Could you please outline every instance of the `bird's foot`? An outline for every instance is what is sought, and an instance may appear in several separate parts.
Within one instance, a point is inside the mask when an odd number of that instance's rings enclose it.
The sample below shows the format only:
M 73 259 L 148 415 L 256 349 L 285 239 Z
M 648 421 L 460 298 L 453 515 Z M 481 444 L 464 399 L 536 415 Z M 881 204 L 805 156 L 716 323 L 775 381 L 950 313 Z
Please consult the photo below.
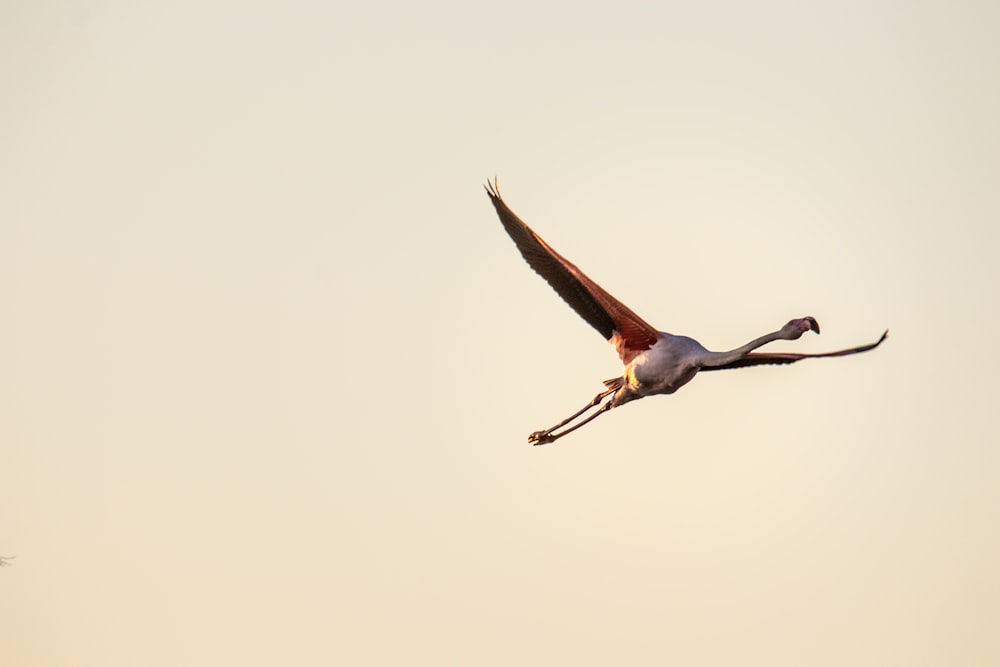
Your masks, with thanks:
M 537 431 L 530 434 L 527 441 L 534 446 L 547 444 L 555 440 L 549 431 Z

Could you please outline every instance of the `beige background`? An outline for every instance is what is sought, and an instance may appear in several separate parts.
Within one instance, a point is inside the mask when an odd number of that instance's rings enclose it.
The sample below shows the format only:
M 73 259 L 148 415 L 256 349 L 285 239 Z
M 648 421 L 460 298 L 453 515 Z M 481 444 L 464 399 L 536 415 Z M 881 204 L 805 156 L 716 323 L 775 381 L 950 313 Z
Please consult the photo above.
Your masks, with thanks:
M 997 436 L 1000 156 L 1000 6 L 992 2 L 455 3 L 7 1 L 0 11 L 0 553 L 18 558 L 0 573 L 0 665 L 19 666 L 336 665 L 764 665 L 1000 665 L 1000 440 Z M 509 204 L 563 253 L 656 326 L 725 350 L 809 313 L 822 322 L 824 335 L 768 348 L 819 351 L 869 342 L 890 327 L 889 343 L 870 355 L 701 376 L 677 395 L 629 404 L 552 447 L 528 448 L 525 435 L 572 412 L 619 370 L 615 353 L 525 266 L 497 221 L 480 184 L 496 173 Z

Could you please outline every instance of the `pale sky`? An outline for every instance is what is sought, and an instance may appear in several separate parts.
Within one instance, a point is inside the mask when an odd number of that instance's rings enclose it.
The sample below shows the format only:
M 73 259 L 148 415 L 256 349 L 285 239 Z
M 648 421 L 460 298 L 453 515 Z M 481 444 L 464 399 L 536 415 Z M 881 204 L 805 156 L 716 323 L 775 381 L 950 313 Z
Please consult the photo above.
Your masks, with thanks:
M 11 0 L 0 5 L 0 557 L 17 556 L 0 574 L 0 663 L 6 667 L 322 666 L 991 666 L 1000 664 L 1000 441 L 998 434 L 1000 291 L 1000 5 L 994 2 L 802 2 L 498 3 L 160 2 Z M 576 410 L 621 370 L 613 350 L 522 263 L 481 188 L 495 174 L 508 204 L 562 253 L 655 326 L 727 350 L 806 314 L 818 318 L 824 333 L 764 349 L 821 352 L 891 337 L 879 350 L 854 357 L 701 375 L 677 394 L 628 404 L 551 446 L 530 448 L 525 437 Z

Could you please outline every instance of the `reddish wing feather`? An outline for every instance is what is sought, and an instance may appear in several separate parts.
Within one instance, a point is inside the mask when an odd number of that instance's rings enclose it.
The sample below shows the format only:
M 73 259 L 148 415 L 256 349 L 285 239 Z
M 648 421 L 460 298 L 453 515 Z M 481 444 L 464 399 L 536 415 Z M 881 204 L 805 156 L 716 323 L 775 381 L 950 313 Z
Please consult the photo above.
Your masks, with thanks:
M 550 284 L 557 293 L 584 319 L 593 326 L 615 346 L 624 363 L 629 363 L 637 354 L 650 348 L 656 343 L 659 337 L 658 331 L 589 278 L 577 267 L 558 253 L 524 223 L 502 200 L 495 185 L 487 183 L 486 189 L 504 227 L 529 265 Z
M 742 359 L 720 366 L 706 366 L 701 368 L 702 371 L 707 371 L 740 368 L 759 365 L 777 365 L 793 363 L 806 358 L 835 357 L 849 355 L 868 351 L 877 347 L 887 338 L 888 330 L 875 343 L 848 349 L 833 352 L 809 354 L 801 353 L 760 353 L 752 352 Z

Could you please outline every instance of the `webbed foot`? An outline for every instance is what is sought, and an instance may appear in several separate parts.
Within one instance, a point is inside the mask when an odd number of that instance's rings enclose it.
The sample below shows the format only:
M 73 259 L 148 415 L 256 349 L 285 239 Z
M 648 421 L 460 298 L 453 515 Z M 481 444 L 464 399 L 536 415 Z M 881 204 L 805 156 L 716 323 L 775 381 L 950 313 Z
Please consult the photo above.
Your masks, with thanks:
M 549 431 L 537 431 L 532 433 L 528 437 L 528 442 L 534 446 L 547 444 L 555 440 Z

